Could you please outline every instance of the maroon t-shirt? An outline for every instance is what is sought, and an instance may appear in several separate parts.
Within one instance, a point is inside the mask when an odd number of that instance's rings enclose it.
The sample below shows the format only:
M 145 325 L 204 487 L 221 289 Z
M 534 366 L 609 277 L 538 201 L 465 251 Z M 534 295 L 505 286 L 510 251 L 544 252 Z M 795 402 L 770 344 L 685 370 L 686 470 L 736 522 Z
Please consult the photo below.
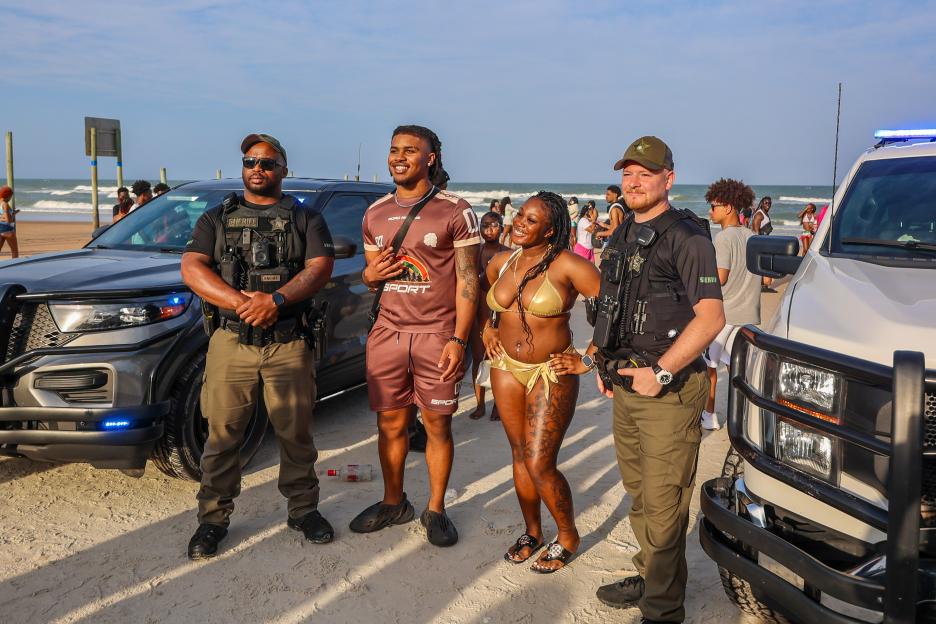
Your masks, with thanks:
M 409 333 L 438 333 L 454 331 L 456 311 L 456 287 L 455 248 L 480 244 L 478 220 L 470 204 L 456 195 L 441 190 L 421 211 L 410 227 L 398 253 L 404 264 L 404 270 L 400 278 L 386 282 L 380 304 L 382 310 L 375 325 Z M 398 206 L 390 193 L 370 206 L 364 216 L 363 229 L 364 247 L 366 251 L 381 251 L 392 243 L 410 208 Z

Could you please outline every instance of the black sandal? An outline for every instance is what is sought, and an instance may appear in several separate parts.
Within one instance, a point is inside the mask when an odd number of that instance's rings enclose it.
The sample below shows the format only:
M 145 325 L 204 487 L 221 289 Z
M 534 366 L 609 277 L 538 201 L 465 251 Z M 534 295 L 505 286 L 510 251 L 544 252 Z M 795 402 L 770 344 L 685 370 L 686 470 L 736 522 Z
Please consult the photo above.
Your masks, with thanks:
M 513 553 L 515 555 L 523 548 L 531 548 L 530 554 L 524 558 L 519 560 L 512 558 L 510 550 L 504 554 L 504 559 L 513 564 L 520 564 L 526 561 L 544 546 L 544 542 L 538 540 L 534 537 L 525 533 L 518 538 L 515 543 Z
M 529 568 L 534 572 L 542 574 L 550 574 L 555 572 L 564 568 L 569 560 L 575 553 L 566 550 L 557 540 L 548 545 L 544 556 L 539 559 Z M 563 565 L 558 568 L 540 568 L 536 565 L 541 561 L 545 562 L 550 561 L 560 561 Z

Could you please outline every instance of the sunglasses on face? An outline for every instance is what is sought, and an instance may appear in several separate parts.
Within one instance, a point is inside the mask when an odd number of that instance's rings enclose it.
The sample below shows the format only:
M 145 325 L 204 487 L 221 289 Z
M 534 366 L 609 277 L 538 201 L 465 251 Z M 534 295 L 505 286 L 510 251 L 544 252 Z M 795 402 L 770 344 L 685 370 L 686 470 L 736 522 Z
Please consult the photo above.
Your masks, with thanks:
M 245 169 L 252 170 L 259 164 L 261 170 L 266 171 L 271 171 L 279 164 L 276 159 L 268 158 L 244 157 L 242 161 L 243 166 Z

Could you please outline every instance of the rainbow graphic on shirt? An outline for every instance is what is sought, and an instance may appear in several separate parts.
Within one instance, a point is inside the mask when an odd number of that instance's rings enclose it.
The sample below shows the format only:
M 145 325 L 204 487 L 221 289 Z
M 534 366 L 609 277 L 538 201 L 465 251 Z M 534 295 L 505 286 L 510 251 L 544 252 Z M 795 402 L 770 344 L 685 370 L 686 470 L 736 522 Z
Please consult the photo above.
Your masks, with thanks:
M 393 281 L 404 282 L 409 282 L 420 283 L 429 282 L 430 278 L 428 270 L 425 264 L 419 260 L 409 255 L 401 255 L 400 259 L 403 265 L 403 271 L 399 277 Z

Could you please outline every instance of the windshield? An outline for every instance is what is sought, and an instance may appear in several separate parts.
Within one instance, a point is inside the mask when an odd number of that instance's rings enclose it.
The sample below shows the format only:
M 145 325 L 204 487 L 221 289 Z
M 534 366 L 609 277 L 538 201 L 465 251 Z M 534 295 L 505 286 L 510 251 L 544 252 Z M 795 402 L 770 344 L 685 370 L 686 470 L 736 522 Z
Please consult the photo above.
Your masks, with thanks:
M 855 256 L 936 261 L 936 157 L 915 157 L 866 161 L 859 169 L 840 207 L 836 207 L 832 231 L 832 252 Z
M 86 246 L 155 251 L 182 252 L 189 241 L 196 222 L 205 211 L 218 205 L 231 190 L 209 190 L 189 189 L 184 186 L 163 194 L 130 213 Z M 304 203 L 313 201 L 315 191 L 292 191 L 288 193 Z

